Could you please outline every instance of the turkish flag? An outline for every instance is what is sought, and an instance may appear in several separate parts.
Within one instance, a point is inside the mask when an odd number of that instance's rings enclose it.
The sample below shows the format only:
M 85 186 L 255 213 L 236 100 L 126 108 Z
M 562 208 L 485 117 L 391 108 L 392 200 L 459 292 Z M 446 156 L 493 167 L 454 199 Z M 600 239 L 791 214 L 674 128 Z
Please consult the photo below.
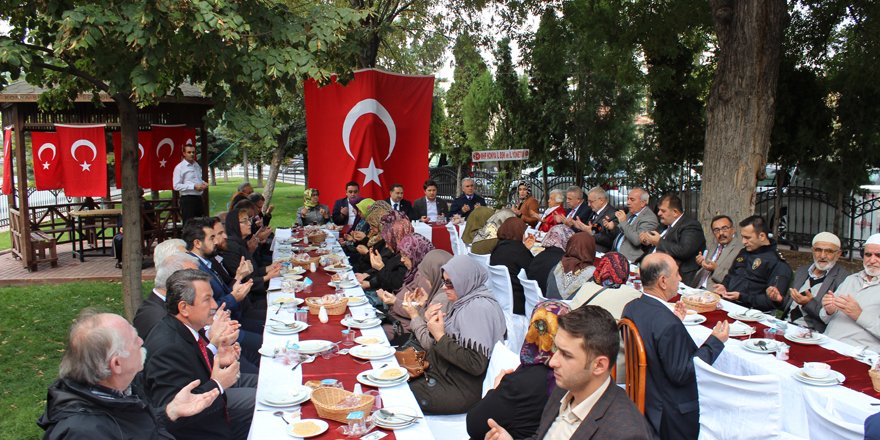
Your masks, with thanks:
M 328 203 L 345 196 L 345 185 L 349 180 L 361 184 L 361 196 L 379 200 L 388 198 L 391 184 L 403 184 L 408 199 L 421 194 L 421 188 L 428 175 L 428 147 L 434 77 L 430 76 L 407 76 L 370 69 L 355 72 L 354 79 L 344 86 L 333 80 L 329 85 L 319 88 L 312 79 L 305 83 L 306 120 L 309 164 L 308 171 L 309 186 L 328 196 L 323 202 Z
M 3 136 L 3 148 L 4 150 L 3 167 L 2 189 L 3 194 L 11 194 L 12 190 L 12 155 L 11 148 L 12 128 L 5 128 Z
M 151 188 L 151 169 L 153 153 L 151 138 L 152 133 L 149 131 L 138 131 L 138 150 L 139 154 L 138 171 L 138 183 L 141 188 Z M 112 132 L 112 139 L 114 148 L 116 187 L 122 189 L 122 180 L 121 171 L 122 155 L 121 132 Z
M 53 190 L 63 188 L 63 177 L 58 138 L 57 133 L 53 132 L 31 132 L 33 165 L 35 184 L 37 190 Z
M 69 125 L 55 124 L 59 143 L 64 192 L 67 197 L 107 197 L 108 184 L 105 129 L 105 125 Z
M 151 146 L 153 155 L 151 166 L 151 189 L 156 191 L 161 190 L 169 190 L 173 189 L 173 172 L 175 167 L 182 160 L 182 146 L 186 141 L 187 131 L 185 125 L 152 125 L 152 137 Z

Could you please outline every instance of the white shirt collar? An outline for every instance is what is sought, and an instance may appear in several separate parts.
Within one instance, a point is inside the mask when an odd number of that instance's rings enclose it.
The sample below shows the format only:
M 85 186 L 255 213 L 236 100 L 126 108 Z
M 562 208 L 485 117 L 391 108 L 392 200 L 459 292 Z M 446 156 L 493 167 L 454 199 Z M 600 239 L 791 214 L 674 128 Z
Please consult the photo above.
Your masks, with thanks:
M 152 290 L 153 294 L 154 294 L 157 296 L 164 302 L 166 301 L 166 296 L 164 295 L 156 289 L 155 288 Z

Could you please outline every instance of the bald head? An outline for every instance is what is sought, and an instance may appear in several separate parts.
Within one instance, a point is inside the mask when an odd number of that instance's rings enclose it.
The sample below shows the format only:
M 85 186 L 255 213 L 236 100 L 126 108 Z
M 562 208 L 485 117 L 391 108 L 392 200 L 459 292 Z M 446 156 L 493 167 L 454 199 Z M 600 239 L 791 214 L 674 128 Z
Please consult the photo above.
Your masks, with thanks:
M 670 299 L 676 295 L 681 278 L 678 271 L 678 266 L 674 259 L 667 254 L 658 252 L 646 256 L 642 261 L 640 268 L 640 274 L 645 292 L 664 300 Z

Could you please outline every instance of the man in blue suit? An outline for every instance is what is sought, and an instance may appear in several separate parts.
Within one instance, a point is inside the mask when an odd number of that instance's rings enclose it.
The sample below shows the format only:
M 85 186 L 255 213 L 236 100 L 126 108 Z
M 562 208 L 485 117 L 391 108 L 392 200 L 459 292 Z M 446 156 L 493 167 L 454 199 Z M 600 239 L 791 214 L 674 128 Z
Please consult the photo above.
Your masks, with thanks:
M 683 306 L 676 306 L 674 313 L 668 306 L 668 300 L 676 295 L 681 279 L 675 260 L 669 254 L 655 253 L 644 257 L 640 270 L 645 295 L 629 303 L 624 309 L 622 317 L 632 320 L 639 332 L 643 341 L 647 360 L 647 378 L 645 402 L 645 415 L 653 430 L 655 439 L 697 439 L 699 432 L 699 407 L 697 387 L 693 358 L 697 356 L 711 365 L 722 351 L 729 332 L 727 321 L 718 322 L 707 340 L 698 349 L 682 322 L 686 312 Z

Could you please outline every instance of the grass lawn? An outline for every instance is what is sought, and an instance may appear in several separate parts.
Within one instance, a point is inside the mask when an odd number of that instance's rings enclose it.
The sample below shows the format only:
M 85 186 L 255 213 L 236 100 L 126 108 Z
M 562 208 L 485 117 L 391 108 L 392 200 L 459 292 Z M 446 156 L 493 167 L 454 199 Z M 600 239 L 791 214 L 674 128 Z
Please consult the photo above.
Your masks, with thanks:
M 42 430 L 34 423 L 45 409 L 45 400 L 48 386 L 55 380 L 70 323 L 82 308 L 91 306 L 122 314 L 121 284 L 113 282 L 89 282 L 34 286 L 0 288 L 0 295 L 3 299 L 0 324 L 0 411 L 3 415 L 0 419 L 0 439 L 34 439 L 42 437 Z M 149 282 L 144 284 L 144 292 L 149 292 L 153 285 Z

